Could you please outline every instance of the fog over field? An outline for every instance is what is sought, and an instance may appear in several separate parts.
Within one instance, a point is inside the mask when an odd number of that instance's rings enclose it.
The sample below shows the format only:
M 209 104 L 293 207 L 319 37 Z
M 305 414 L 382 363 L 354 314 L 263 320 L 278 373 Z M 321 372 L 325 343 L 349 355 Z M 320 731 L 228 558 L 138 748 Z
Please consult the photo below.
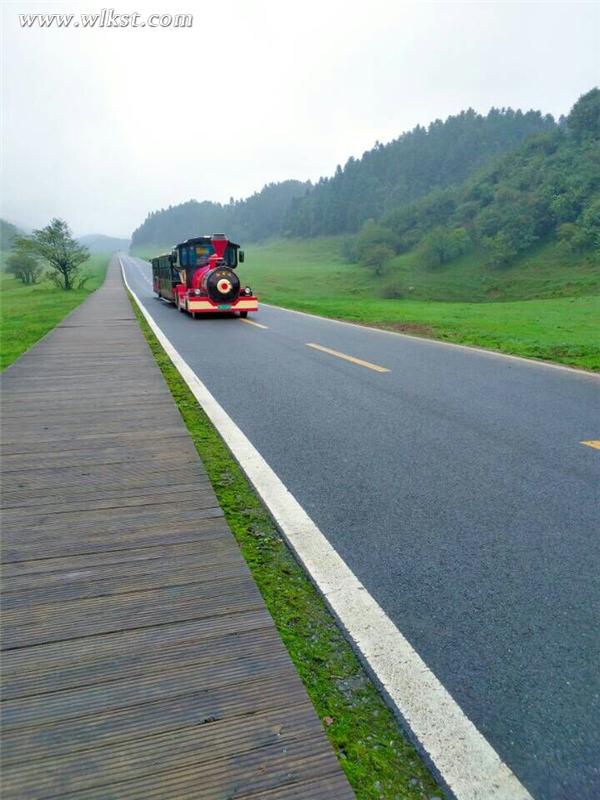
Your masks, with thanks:
M 314 181 L 380 141 L 385 142 L 414 127 L 470 107 L 485 113 L 490 107 L 536 108 L 556 116 L 567 113 L 576 98 L 598 82 L 600 71 L 597 43 L 600 5 L 592 3 L 396 3 L 373 0 L 369 4 L 331 0 L 294 4 L 271 0 L 250 3 L 227 0 L 217 3 L 182 3 L 180 7 L 141 3 L 134 7 L 142 13 L 193 13 L 192 28 L 22 28 L 18 14 L 99 12 L 102 6 L 85 3 L 12 3 L 2 6 L 4 43 L 2 216 L 24 226 L 42 226 L 53 216 L 65 217 L 78 235 L 96 232 L 127 238 L 149 211 L 194 198 L 220 201 L 247 196 L 269 182 L 294 178 Z M 133 7 L 115 6 L 117 12 L 130 13 Z

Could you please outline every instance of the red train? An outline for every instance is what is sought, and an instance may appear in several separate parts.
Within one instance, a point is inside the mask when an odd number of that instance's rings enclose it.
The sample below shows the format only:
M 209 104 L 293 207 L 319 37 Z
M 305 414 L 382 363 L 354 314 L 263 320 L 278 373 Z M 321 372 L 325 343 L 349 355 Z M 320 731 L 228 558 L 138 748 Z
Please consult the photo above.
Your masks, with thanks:
M 251 312 L 258 311 L 258 302 L 250 287 L 242 288 L 238 277 L 234 270 L 244 259 L 244 254 L 239 245 L 231 241 L 223 234 L 213 234 L 187 240 L 175 246 L 171 252 L 152 259 L 153 288 L 158 296 L 173 303 L 182 311 L 190 313 L 194 318 L 203 313 L 237 313 L 244 318 Z

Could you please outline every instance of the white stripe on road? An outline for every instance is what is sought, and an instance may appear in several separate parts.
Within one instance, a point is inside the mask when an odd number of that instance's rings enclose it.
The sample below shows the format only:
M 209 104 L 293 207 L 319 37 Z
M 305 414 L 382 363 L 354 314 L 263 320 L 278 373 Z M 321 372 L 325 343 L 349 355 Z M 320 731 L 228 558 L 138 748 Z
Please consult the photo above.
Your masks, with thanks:
M 306 346 L 336 357 L 354 364 L 382 373 L 390 373 L 389 369 L 358 358 L 323 346 L 315 343 L 307 343 Z
M 130 286 L 121 261 L 124 282 L 156 337 L 203 409 L 226 443 L 272 514 L 282 532 L 396 710 L 406 723 L 445 783 L 457 800 L 531 800 L 531 796 L 454 700 L 343 560 L 259 453 L 173 346 Z
M 262 329 L 267 330 L 268 326 L 258 322 L 244 318 L 241 318 L 239 321 L 252 326 Z

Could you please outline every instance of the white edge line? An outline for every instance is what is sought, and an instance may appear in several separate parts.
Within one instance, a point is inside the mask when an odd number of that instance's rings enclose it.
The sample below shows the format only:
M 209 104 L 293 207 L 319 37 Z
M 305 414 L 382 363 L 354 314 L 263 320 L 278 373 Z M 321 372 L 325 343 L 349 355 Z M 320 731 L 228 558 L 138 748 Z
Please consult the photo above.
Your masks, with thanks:
M 124 283 L 159 342 L 235 457 L 274 518 L 286 539 L 350 639 L 352 644 L 454 797 L 458 800 L 532 800 L 531 796 L 474 725 L 334 549 L 290 492 L 177 351 L 131 288 L 120 260 Z
M 596 379 L 600 379 L 599 373 L 557 363 L 504 353 L 496 350 L 483 348 L 475 345 L 467 345 L 424 336 L 418 336 L 396 331 L 364 325 L 359 323 L 342 320 L 271 304 L 261 301 L 261 305 L 279 310 L 313 318 L 319 320 L 352 327 L 356 329 L 368 330 L 376 333 L 402 337 L 423 343 L 461 349 L 478 353 L 493 357 L 519 361 L 531 366 L 545 367 L 569 372 Z

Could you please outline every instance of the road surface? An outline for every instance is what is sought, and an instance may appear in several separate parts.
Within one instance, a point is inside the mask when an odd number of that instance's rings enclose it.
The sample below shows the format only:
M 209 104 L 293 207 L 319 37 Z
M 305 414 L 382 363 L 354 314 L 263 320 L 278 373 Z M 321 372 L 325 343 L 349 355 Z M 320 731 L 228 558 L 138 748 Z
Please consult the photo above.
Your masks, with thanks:
M 128 282 L 167 337 L 261 454 L 471 720 L 536 799 L 595 800 L 600 796 L 600 482 L 600 450 L 581 442 L 600 440 L 600 381 L 597 376 L 353 326 L 266 306 L 250 319 L 261 326 L 227 318 L 193 320 L 152 295 L 149 263 L 122 255 Z

